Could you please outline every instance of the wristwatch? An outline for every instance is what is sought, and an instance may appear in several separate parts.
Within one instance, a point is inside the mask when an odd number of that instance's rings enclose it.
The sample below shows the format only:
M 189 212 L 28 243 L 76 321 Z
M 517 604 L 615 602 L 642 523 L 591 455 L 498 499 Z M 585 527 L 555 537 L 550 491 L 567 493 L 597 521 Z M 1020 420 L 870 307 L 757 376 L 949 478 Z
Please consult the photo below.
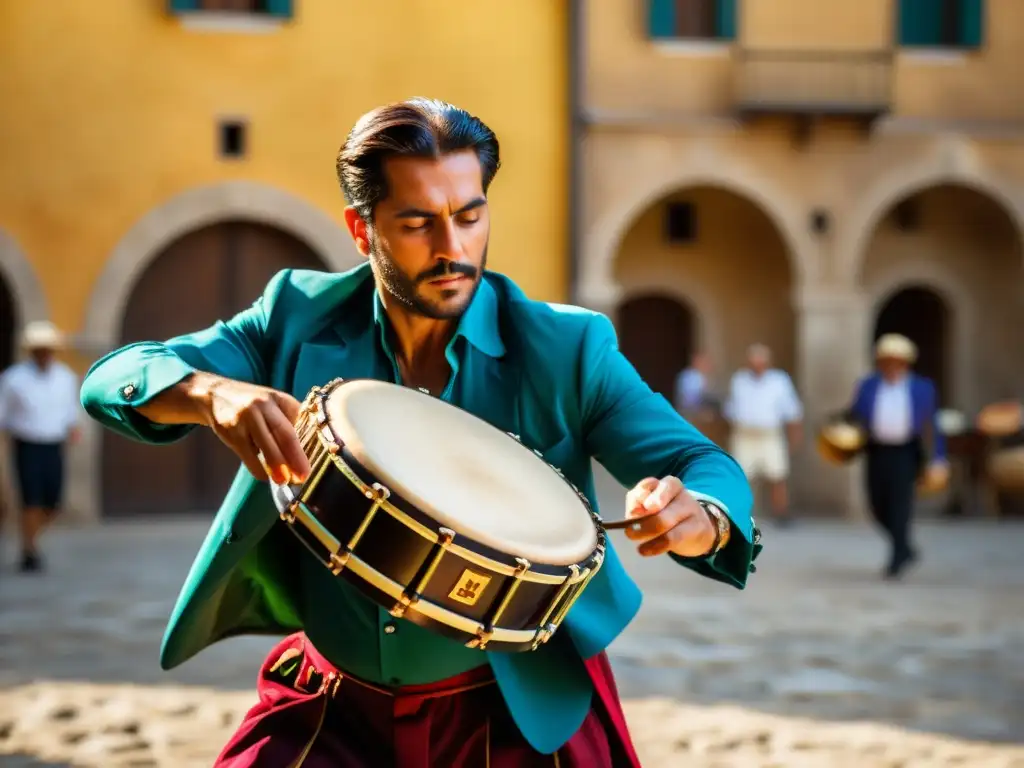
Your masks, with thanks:
M 711 547 L 705 557 L 710 557 L 718 553 L 727 543 L 729 539 L 731 530 L 731 522 L 723 511 L 716 505 L 704 500 L 698 500 L 698 503 L 708 516 L 715 527 L 715 538 Z

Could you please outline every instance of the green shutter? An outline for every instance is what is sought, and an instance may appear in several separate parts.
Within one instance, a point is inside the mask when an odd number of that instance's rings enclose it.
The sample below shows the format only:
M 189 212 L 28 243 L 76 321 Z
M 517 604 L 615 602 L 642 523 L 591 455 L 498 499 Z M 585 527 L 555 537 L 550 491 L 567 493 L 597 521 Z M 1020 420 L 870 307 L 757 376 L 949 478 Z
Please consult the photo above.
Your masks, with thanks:
M 985 8 L 985 0 L 961 0 L 961 17 L 960 42 L 964 47 L 975 48 L 981 47 L 983 39 Z
M 737 28 L 737 0 L 717 0 L 716 19 L 716 31 L 718 39 L 727 40 L 735 40 Z
M 169 0 L 168 4 L 169 10 L 173 13 L 184 13 L 198 10 L 199 4 L 199 0 Z
M 648 32 L 651 38 L 657 39 L 672 38 L 676 36 L 676 17 L 674 0 L 648 0 Z
M 266 0 L 266 5 L 268 14 L 273 16 L 289 18 L 293 15 L 293 0 Z
M 939 46 L 941 42 L 942 19 L 938 0 L 900 0 L 899 7 L 898 28 L 898 38 L 900 46 Z

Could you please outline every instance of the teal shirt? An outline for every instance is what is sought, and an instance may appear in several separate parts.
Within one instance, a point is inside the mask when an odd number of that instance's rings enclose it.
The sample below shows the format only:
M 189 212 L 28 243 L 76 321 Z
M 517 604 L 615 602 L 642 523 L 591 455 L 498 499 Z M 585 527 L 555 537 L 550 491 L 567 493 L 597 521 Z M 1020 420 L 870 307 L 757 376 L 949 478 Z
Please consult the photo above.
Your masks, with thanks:
M 314 557 L 302 557 L 300 570 L 302 596 L 301 619 L 307 635 L 317 650 L 342 670 L 367 681 L 387 686 L 413 685 L 433 682 L 465 672 L 487 663 L 487 657 L 479 651 L 420 627 L 406 619 L 396 619 L 353 587 L 332 574 Z M 401 375 L 388 338 L 389 323 L 379 298 L 374 296 L 374 318 L 377 341 L 371 378 L 401 384 Z M 445 351 L 452 373 L 441 399 L 459 405 L 458 373 L 465 341 L 462 332 L 468 313 Z

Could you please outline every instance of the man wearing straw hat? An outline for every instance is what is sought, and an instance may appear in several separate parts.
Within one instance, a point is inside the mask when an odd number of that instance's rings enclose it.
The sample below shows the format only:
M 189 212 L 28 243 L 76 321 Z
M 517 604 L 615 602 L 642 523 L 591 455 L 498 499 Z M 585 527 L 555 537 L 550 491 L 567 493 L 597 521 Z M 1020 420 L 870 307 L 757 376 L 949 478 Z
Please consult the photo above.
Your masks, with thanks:
M 898 578 L 908 565 L 918 558 L 911 542 L 910 531 L 916 482 L 925 465 L 935 469 L 946 467 L 945 440 L 936 422 L 938 411 L 936 387 L 932 381 L 910 371 L 917 357 L 916 347 L 910 339 L 898 334 L 885 334 L 878 339 L 875 346 L 876 372 L 859 382 L 850 411 L 852 419 L 858 421 L 867 433 L 867 488 L 872 514 L 891 541 L 891 556 L 885 574 L 888 578 Z
M 76 375 L 65 365 L 55 359 L 55 352 L 63 345 L 62 335 L 50 322 L 32 322 L 25 327 L 22 344 L 29 358 L 8 368 L 0 378 L 0 428 L 11 437 L 16 482 L 22 509 L 21 527 L 22 553 L 20 568 L 22 572 L 38 572 L 43 566 L 37 547 L 38 538 L 59 507 L 63 489 L 64 444 L 78 439 L 78 381 Z

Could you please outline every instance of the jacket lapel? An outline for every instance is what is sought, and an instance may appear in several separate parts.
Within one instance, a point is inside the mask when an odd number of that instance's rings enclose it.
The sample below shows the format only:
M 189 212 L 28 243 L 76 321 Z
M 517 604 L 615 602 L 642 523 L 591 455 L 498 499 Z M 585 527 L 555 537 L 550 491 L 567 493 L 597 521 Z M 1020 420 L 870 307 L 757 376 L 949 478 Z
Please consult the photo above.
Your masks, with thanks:
M 457 382 L 454 404 L 484 420 L 501 430 L 516 435 L 521 435 L 520 370 L 506 358 L 491 357 L 468 344 Z
M 372 377 L 374 373 L 374 350 L 372 333 L 368 330 L 362 334 L 344 341 L 339 338 L 304 343 L 300 345 L 291 381 L 287 384 L 293 396 L 301 401 L 314 386 L 321 386 L 336 378 L 351 379 Z

